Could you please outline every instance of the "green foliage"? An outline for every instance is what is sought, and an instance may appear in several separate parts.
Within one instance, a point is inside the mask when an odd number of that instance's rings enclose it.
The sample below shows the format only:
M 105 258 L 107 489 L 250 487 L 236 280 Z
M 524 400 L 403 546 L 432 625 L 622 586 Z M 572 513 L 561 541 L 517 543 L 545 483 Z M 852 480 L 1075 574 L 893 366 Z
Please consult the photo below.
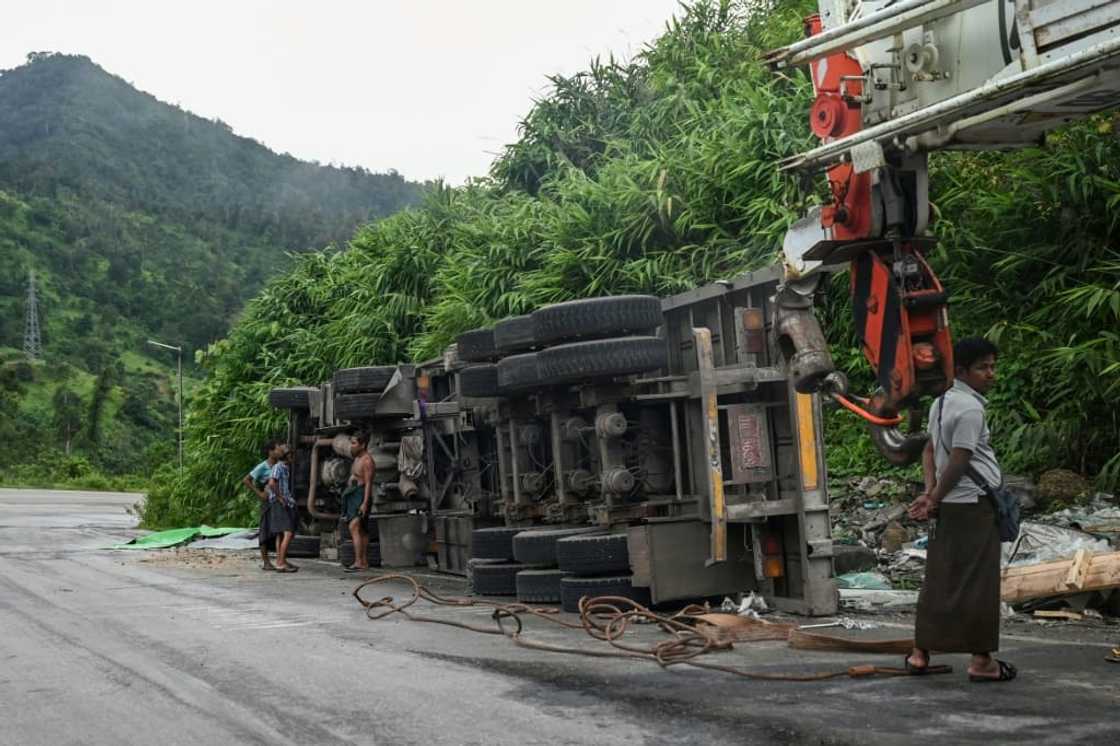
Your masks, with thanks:
M 240 307 L 289 262 L 289 253 L 345 240 L 361 224 L 417 201 L 422 188 L 395 173 L 375 174 L 359 169 L 325 167 L 271 152 L 260 144 L 143 93 L 82 57 L 37 52 L 23 67 L 0 72 L 0 263 L 9 270 L 0 277 L 0 346 L 21 347 L 28 271 L 36 271 L 46 368 L 38 374 L 2 363 L 3 401 L 14 419 L 0 430 L 78 450 L 98 469 L 112 473 L 147 473 L 150 465 L 140 459 L 157 440 L 173 437 L 174 394 L 170 384 L 174 356 L 145 347 L 148 337 L 182 344 L 192 352 L 224 336 Z M 18 439 L 0 437 L 0 465 L 14 466 L 27 458 Z M 51 395 L 64 389 L 67 397 L 51 415 Z M 74 423 L 72 397 L 82 399 L 81 425 Z
M 1120 193 L 1120 149 L 1111 118 L 1101 116 L 1050 134 L 1046 147 L 1007 154 L 972 154 L 940 157 L 931 186 L 943 216 L 937 228 L 943 240 L 935 258 L 953 295 L 955 334 L 984 333 L 1001 345 L 1000 379 L 992 396 L 993 424 L 1003 460 L 1010 469 L 1035 473 L 1061 465 L 1086 474 L 1098 474 L 1101 488 L 1120 488 L 1120 420 L 1114 404 L 1120 385 L 1120 250 L 1117 246 Z
M 51 402 L 54 416 L 53 421 L 54 431 L 59 440 L 64 444 L 65 452 L 69 455 L 73 439 L 81 426 L 81 399 L 75 392 L 61 384 L 56 390 Z
M 344 251 L 300 256 L 288 274 L 275 279 L 251 302 L 229 336 L 199 356 L 208 376 L 193 398 L 187 425 L 188 464 L 181 479 L 169 468 L 158 473 L 143 519 L 151 526 L 249 520 L 256 501 L 238 485 L 264 440 L 282 428 L 282 415 L 267 408 L 267 392 L 273 386 L 324 381 L 336 367 L 432 358 L 464 330 L 550 302 L 585 296 L 629 292 L 672 293 L 771 262 L 787 226 L 809 200 L 777 173 L 774 162 L 812 144 L 806 123 L 812 87 L 801 73 L 774 77 L 757 62 L 761 52 L 799 37 L 802 18 L 816 3 L 701 0 L 685 7 L 662 35 L 631 63 L 595 61 L 585 73 L 552 79 L 552 91 L 535 105 L 521 124 L 521 137 L 497 158 L 488 177 L 458 189 L 436 188 L 421 206 L 361 228 Z M 1010 466 L 1035 470 L 1083 457 L 1085 469 L 1120 472 L 1114 416 L 1104 397 L 1115 383 L 1116 273 L 1110 221 L 1117 145 L 1090 124 L 1057 137 L 1056 150 L 937 158 L 935 193 L 941 207 L 943 245 L 933 260 L 954 292 L 955 332 L 999 334 L 1006 349 L 1001 361 L 1008 385 L 992 397 L 997 443 L 1011 437 L 1015 451 L 1004 455 Z M 889 471 L 858 422 L 842 412 L 828 414 L 829 466 L 835 477 Z M 823 312 L 839 366 L 851 372 L 857 390 L 873 383 L 854 339 L 845 276 L 830 283 Z M 1056 433 L 1048 451 L 1015 439 L 1018 426 L 1025 434 Z M 1061 373 L 1071 360 L 1082 369 Z M 1070 204 L 1069 224 L 1059 218 Z
M 774 41 L 775 27 L 787 36 L 797 33 L 807 3 L 784 3 L 768 15 L 754 2 L 701 3 L 688 10 L 632 64 L 595 63 L 587 74 L 553 80 L 554 93 L 538 103 L 523 124 L 524 136 L 497 160 L 491 177 L 459 189 L 437 188 L 420 207 L 361 228 L 346 251 L 300 257 L 290 273 L 272 282 L 251 302 L 229 338 L 211 346 L 202 358 L 209 375 L 193 400 L 187 427 L 190 463 L 183 479 L 161 473 L 149 497 L 144 521 L 153 526 L 208 520 L 248 520 L 256 503 L 238 485 L 264 440 L 279 428 L 283 419 L 266 408 L 267 391 L 273 386 L 322 381 L 337 367 L 433 357 L 459 332 L 548 302 L 602 293 L 678 291 L 768 262 L 799 202 L 794 188 L 776 175 L 770 164 L 808 143 L 805 116 L 810 87 L 805 77 L 774 78 L 754 62 Z

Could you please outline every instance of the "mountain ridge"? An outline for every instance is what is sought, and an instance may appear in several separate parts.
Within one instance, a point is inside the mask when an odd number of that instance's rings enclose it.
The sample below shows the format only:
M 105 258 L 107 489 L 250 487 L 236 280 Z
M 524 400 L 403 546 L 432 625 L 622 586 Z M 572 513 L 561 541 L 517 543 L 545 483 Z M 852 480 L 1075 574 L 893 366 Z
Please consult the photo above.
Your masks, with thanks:
M 0 72 L 0 264 L 6 271 L 0 273 L 0 467 L 23 466 L 36 482 L 51 482 L 56 463 L 85 458 L 94 469 L 112 473 L 143 472 L 176 426 L 166 356 L 146 346 L 149 337 L 184 346 L 188 375 L 193 375 L 193 352 L 224 336 L 245 302 L 299 252 L 345 246 L 357 228 L 416 203 L 426 188 L 394 171 L 374 174 L 364 169 L 320 165 L 275 152 L 219 121 L 205 119 L 139 90 L 82 55 L 34 53 L 25 65 Z M 27 276 L 32 269 L 37 277 L 45 364 L 28 366 L 21 355 Z M 21 442 L 67 443 L 64 455 L 48 446 L 29 457 Z M 74 419 L 88 421 L 74 439 Z M 68 402 L 66 418 L 54 402 Z

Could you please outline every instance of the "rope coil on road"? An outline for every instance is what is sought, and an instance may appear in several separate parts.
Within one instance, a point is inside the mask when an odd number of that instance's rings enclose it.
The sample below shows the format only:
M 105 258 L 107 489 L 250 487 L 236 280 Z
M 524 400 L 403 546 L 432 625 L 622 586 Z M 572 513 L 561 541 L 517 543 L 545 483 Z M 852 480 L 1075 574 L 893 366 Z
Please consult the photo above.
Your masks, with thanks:
M 844 677 L 855 678 L 910 675 L 905 669 L 870 665 L 851 666 L 847 669 L 806 674 L 761 672 L 696 660 L 706 654 L 733 649 L 733 639 L 715 628 L 710 631 L 697 622 L 706 609 L 693 605 L 667 617 L 624 597 L 583 597 L 579 602 L 579 624 L 560 618 L 556 609 L 537 608 L 521 603 L 503 603 L 478 599 L 444 597 L 432 591 L 410 576 L 390 574 L 364 581 L 354 589 L 353 595 L 371 620 L 377 621 L 398 614 L 412 621 L 447 625 L 483 634 L 504 635 L 523 648 L 593 657 L 640 659 L 654 662 L 663 668 L 682 665 L 721 672 L 752 680 L 799 682 L 816 682 Z M 523 616 L 538 618 L 567 629 L 582 629 L 592 638 L 609 644 L 612 649 L 587 649 L 540 642 L 523 636 Z M 453 620 L 420 615 L 411 610 L 421 599 L 435 606 L 490 608 L 495 627 L 482 627 Z M 634 624 L 657 626 L 669 637 L 645 646 L 624 643 L 623 639 Z M 392 595 L 375 600 L 362 598 L 363 589 L 389 582 L 400 582 L 411 586 L 411 596 L 399 601 Z M 931 667 L 929 673 L 949 672 L 949 667 Z

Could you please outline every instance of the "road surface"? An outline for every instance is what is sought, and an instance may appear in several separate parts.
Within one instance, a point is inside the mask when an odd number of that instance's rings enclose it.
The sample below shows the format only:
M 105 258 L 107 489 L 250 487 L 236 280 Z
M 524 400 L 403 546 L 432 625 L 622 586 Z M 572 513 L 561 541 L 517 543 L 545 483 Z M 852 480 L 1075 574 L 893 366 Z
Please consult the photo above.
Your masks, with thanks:
M 1115 743 L 1120 733 L 1120 666 L 1104 664 L 1101 636 L 1089 643 L 1039 636 L 1036 625 L 1017 625 L 1002 654 L 1019 665 L 1022 678 L 1010 685 L 969 685 L 964 678 L 965 656 L 946 656 L 958 671 L 954 675 L 884 680 L 837 680 L 808 684 L 748 681 L 697 669 L 662 670 L 644 661 L 590 658 L 521 649 L 502 637 L 477 634 L 446 626 L 403 621 L 369 622 L 350 594 L 357 581 L 329 563 L 306 559 L 297 575 L 262 573 L 250 553 L 109 551 L 103 547 L 137 533 L 127 509 L 138 496 L 98 493 L 0 490 L 0 744 L 340 744 L 514 744 L 911 743 L 918 739 L 950 743 Z M 895 659 L 790 650 L 780 642 L 744 643 L 718 660 L 762 671 L 814 672 L 868 662 L 897 666 Z M 532 622 L 524 634 L 548 643 L 596 647 L 583 634 Z M 484 626 L 491 624 L 485 611 L 459 608 L 435 613 Z M 446 593 L 462 593 L 458 580 L 422 577 Z

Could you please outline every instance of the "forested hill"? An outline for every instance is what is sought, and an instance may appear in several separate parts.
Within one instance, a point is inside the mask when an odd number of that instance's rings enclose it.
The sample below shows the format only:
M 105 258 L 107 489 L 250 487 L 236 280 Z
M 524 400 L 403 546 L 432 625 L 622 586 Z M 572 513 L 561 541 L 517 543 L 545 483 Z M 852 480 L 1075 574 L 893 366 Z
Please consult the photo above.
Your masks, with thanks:
M 344 244 L 358 226 L 417 202 L 423 187 L 394 172 L 374 173 L 358 168 L 325 167 L 273 152 L 255 140 L 237 135 L 223 122 L 204 119 L 141 91 L 82 56 L 36 53 L 21 67 L 0 72 L 0 267 L 0 417 L 25 428 L 17 434 L 0 425 L 0 436 L 43 432 L 52 407 L 34 408 L 67 386 L 89 399 L 93 384 L 81 376 L 105 378 L 100 386 L 121 401 L 138 386 L 139 371 L 157 360 L 143 358 L 147 336 L 185 345 L 188 354 L 225 335 L 243 303 L 289 264 L 288 253 Z M 47 373 L 23 374 L 21 384 L 4 370 L 22 344 L 27 276 L 33 268 L 38 278 Z
M 5 300 L 0 345 L 17 345 L 22 331 L 22 301 L 27 269 L 34 264 L 48 283 L 46 311 L 63 308 L 79 310 L 81 300 L 92 301 L 111 327 L 116 315 L 140 321 L 147 330 L 200 346 L 224 334 L 232 315 L 285 260 L 284 253 L 344 242 L 358 225 L 394 212 L 416 200 L 420 189 L 396 173 L 374 174 L 361 169 L 325 167 L 276 154 L 254 140 L 234 134 L 224 122 L 207 120 L 145 94 L 81 56 L 36 54 L 24 66 L 0 73 L 0 204 L 0 258 L 8 269 L 0 279 L 0 294 Z M 67 330 L 51 323 L 48 349 L 71 338 Z
M 82 56 L 32 55 L 30 64 L 0 74 L 0 181 L 19 190 L 51 195 L 68 188 L 121 206 L 188 221 L 203 216 L 288 247 L 318 246 L 349 239 L 354 225 L 394 212 L 415 200 L 417 189 L 395 172 L 376 174 L 355 168 L 324 167 L 273 152 L 254 140 L 236 135 L 224 122 L 204 119 L 138 90 Z

